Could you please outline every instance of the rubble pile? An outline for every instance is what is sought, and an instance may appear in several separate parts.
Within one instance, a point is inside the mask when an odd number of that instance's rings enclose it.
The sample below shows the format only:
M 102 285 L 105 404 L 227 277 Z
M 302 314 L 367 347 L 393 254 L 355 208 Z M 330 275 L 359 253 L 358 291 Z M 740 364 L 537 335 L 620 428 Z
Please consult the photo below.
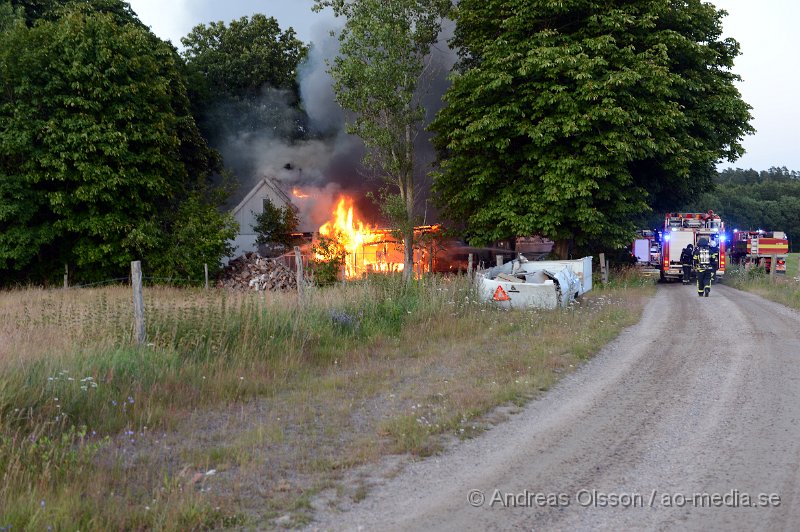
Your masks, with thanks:
M 223 270 L 216 287 L 234 290 L 255 290 L 262 291 L 297 290 L 296 275 L 292 270 L 273 259 L 265 258 L 254 252 L 248 252 L 243 255 L 231 260 Z

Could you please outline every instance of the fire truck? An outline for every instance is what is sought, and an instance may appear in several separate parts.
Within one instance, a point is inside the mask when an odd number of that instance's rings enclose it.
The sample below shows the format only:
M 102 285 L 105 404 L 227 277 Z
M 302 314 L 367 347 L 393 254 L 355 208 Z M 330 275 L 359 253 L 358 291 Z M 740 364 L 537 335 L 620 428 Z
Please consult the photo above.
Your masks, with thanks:
M 661 244 L 660 232 L 655 230 L 637 230 L 636 237 L 631 246 L 631 255 L 635 260 L 635 266 L 644 276 L 658 275 L 660 268 Z
M 712 246 L 719 246 L 719 267 L 716 273 L 718 278 L 724 275 L 726 268 L 726 237 L 724 224 L 719 216 L 710 210 L 705 213 L 682 213 L 674 212 L 666 214 L 661 240 L 660 275 L 661 280 L 675 280 L 682 279 L 683 273 L 680 257 L 683 250 L 689 244 L 696 246 L 700 238 L 705 237 Z
M 764 267 L 768 273 L 771 269 L 771 257 L 776 255 L 776 273 L 786 273 L 786 261 L 789 248 L 789 242 L 785 232 L 775 231 L 766 232 L 762 230 L 754 231 L 742 231 L 734 230 L 731 245 L 730 255 L 733 262 L 739 264 L 751 264 Z

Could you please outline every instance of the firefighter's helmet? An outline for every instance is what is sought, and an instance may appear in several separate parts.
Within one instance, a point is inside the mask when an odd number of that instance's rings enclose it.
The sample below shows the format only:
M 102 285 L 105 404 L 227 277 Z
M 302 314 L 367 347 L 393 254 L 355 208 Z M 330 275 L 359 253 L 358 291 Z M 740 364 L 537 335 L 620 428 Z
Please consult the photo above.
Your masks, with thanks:
M 708 239 L 704 237 L 703 237 L 698 240 L 698 246 L 702 247 L 707 246 L 708 246 Z

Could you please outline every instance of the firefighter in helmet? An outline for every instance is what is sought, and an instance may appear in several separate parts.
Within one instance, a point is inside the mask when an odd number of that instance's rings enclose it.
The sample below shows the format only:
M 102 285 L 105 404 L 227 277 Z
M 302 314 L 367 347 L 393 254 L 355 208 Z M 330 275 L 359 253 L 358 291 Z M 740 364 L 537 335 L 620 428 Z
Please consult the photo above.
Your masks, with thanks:
M 683 284 L 688 286 L 689 282 L 693 260 L 693 244 L 688 244 L 686 248 L 684 248 L 681 254 L 680 259 L 683 271 Z
M 698 240 L 697 246 L 693 250 L 693 265 L 696 272 L 697 286 L 698 296 L 709 296 L 712 280 L 714 279 L 719 263 L 719 253 L 718 248 L 710 246 L 707 238 L 703 237 Z

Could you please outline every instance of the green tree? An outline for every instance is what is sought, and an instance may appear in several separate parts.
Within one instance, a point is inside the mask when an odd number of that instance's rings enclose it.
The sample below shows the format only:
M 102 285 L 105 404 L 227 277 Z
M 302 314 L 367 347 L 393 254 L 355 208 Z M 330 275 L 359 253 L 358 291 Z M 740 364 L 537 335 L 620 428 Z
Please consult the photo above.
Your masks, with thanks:
M 232 242 L 239 230 L 238 224 L 230 212 L 220 213 L 216 207 L 222 198 L 208 198 L 202 190 L 196 190 L 180 203 L 176 211 L 161 222 L 160 227 L 165 228 L 167 237 L 157 244 L 158 253 L 154 254 L 148 263 L 155 276 L 163 278 L 187 278 L 198 281 L 204 278 L 204 264 L 209 265 L 209 274 L 214 275 L 221 269 L 220 258 L 232 255 L 235 250 Z
M 404 276 L 408 279 L 413 273 L 413 250 L 415 217 L 414 144 L 425 118 L 425 110 L 421 102 L 420 80 L 425 71 L 431 47 L 437 40 L 443 20 L 451 9 L 451 0 L 395 0 L 391 2 L 380 0 L 316 0 L 315 9 L 332 8 L 335 15 L 347 19 L 339 37 L 341 43 L 340 54 L 330 66 L 336 98 L 342 107 L 353 112 L 352 121 L 347 124 L 348 132 L 361 137 L 367 149 L 364 165 L 383 178 L 391 188 L 384 196 L 384 213 L 391 215 L 390 221 L 402 234 L 404 249 Z
M 733 39 L 720 39 L 723 12 L 700 0 L 677 3 L 667 0 L 460 0 L 454 14 L 457 24 L 454 42 L 462 57 L 445 98 L 446 104 L 432 125 L 442 165 L 433 185 L 447 216 L 461 223 L 470 242 L 481 243 L 521 235 L 540 234 L 556 240 L 556 253 L 565 257 L 572 245 L 617 247 L 630 241 L 636 219 L 651 209 L 676 204 L 710 187 L 716 163 L 722 159 L 735 160 L 743 151 L 740 141 L 751 130 L 749 108 L 733 83 L 740 78 L 730 71 L 740 48 Z
M 298 107 L 296 75 L 298 66 L 307 54 L 307 47 L 297 37 L 292 27 L 283 32 L 276 19 L 262 14 L 256 14 L 251 17 L 243 17 L 230 23 L 216 22 L 196 26 L 182 41 L 185 47 L 183 53 L 190 81 L 190 95 L 196 115 L 208 137 L 214 139 L 245 129 L 250 131 L 268 130 L 283 138 L 302 137 L 303 119 Z M 231 116 L 242 117 L 235 123 L 231 124 Z
M 56 20 L 66 13 L 76 10 L 82 10 L 87 13 L 110 13 L 119 24 L 133 23 L 145 28 L 126 1 L 122 0 L 11 0 L 11 4 L 23 10 L 26 23 L 31 27 L 37 20 Z
M 296 89 L 296 69 L 307 53 L 307 47 L 298 39 L 292 27 L 282 32 L 276 19 L 262 14 L 256 14 L 251 17 L 243 17 L 227 25 L 222 22 L 213 22 L 208 25 L 201 24 L 194 27 L 188 36 L 181 39 L 185 47 L 183 55 L 190 70 L 204 80 L 205 89 L 213 94 L 239 97 L 248 96 L 257 96 L 263 86 L 267 85 L 275 88 Z
M 121 24 L 114 13 L 93 13 L 81 6 L 52 20 L 39 20 L 31 29 L 19 24 L 0 34 L 0 266 L 5 281 L 16 278 L 40 281 L 54 278 L 65 262 L 77 267 L 81 279 L 97 279 L 124 273 L 133 258 L 155 259 L 165 251 L 173 230 L 182 227 L 171 213 L 180 212 L 180 202 L 203 188 L 209 172 L 218 164 L 218 156 L 205 145 L 190 114 L 179 57 L 170 45 L 159 40 L 139 24 Z M 219 216 L 214 222 L 221 228 L 226 224 Z
M 255 216 L 255 224 L 251 226 L 257 235 L 256 244 L 260 245 L 273 244 L 278 244 L 288 248 L 292 247 L 296 241 L 292 234 L 296 232 L 299 224 L 299 219 L 296 211 L 293 206 L 287 205 L 280 207 L 275 206 L 270 200 L 264 200 L 263 211 Z
M 320 235 L 317 241 L 312 245 L 311 250 L 312 255 L 310 265 L 315 283 L 320 286 L 326 286 L 334 284 L 341 277 L 343 268 L 346 263 L 347 252 L 342 243 L 341 234 L 335 233 L 330 236 Z

